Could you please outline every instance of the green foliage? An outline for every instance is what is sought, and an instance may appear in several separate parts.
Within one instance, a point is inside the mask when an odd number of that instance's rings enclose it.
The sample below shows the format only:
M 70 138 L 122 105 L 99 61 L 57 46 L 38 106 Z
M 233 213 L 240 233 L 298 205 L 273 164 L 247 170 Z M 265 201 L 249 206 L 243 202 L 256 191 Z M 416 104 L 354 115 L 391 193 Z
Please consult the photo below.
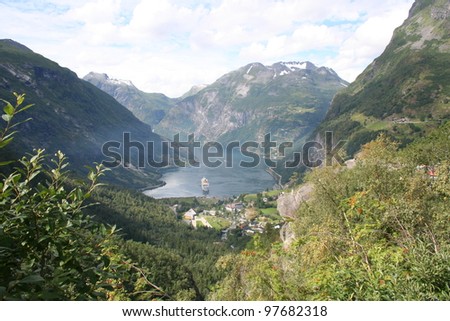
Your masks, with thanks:
M 64 182 L 67 176 L 64 170 L 67 165 L 63 153 L 58 153 L 53 161 L 54 166 L 47 169 L 44 163 L 45 158 L 42 150 L 38 150 L 36 154 L 29 158 L 21 158 L 19 167 L 2 181 L 0 201 L 0 283 L 3 289 L 2 299 L 82 300 L 95 299 L 136 299 L 153 298 L 162 294 L 160 290 L 149 286 L 143 279 L 142 270 L 136 270 L 132 262 L 119 252 L 116 244 L 115 227 L 108 227 L 94 223 L 83 214 L 84 201 L 98 185 L 97 180 L 103 173 L 101 165 L 89 174 L 89 184 L 84 188 L 76 188 L 66 192 Z M 139 289 L 140 294 L 134 294 Z
M 204 216 L 204 217 L 211 226 L 215 229 L 219 231 L 223 230 L 229 227 L 230 227 L 231 223 L 230 221 L 222 217 L 208 216 Z
M 89 171 L 87 185 L 66 190 L 68 175 L 66 169 L 68 165 L 65 155 L 58 151 L 49 164 L 43 150 L 37 150 L 34 155 L 20 159 L 15 170 L 4 177 L 0 183 L 0 299 L 13 300 L 80 300 L 151 299 L 164 296 L 164 292 L 146 278 L 147 271 L 138 267 L 119 251 L 115 227 L 110 227 L 92 222 L 82 211 L 86 208 L 85 201 L 99 185 L 98 180 L 106 171 L 100 164 Z M 2 147 L 10 143 L 14 133 L 9 131 L 19 124 L 13 122 L 14 117 L 32 105 L 22 106 L 24 95 L 16 95 L 16 102 L 15 106 L 6 101 L 5 114 L 9 117 L 2 117 L 6 123 L 1 135 Z
M 5 126 L 0 133 L 0 148 L 3 148 L 13 141 L 14 135 L 17 131 L 10 131 L 19 125 L 31 119 L 22 120 L 14 123 L 13 118 L 18 114 L 28 109 L 34 105 L 30 104 L 25 106 L 22 106 L 25 98 L 25 94 L 20 94 L 14 93 L 16 100 L 15 106 L 8 101 L 1 99 L 0 100 L 6 104 L 3 109 L 4 113 L 2 116 L 2 120 L 6 122 Z
M 129 240 L 121 243 L 121 250 L 140 266 L 144 267 L 148 272 L 147 277 L 157 284 L 161 285 L 170 299 L 175 300 L 195 300 L 200 298 L 190 269 L 184 261 L 183 257 L 176 253 L 176 251 L 166 248 L 160 248 L 147 244 Z
M 245 251 L 237 255 L 227 256 L 219 261 L 219 266 L 227 271 L 227 276 L 212 296 L 216 299 L 249 300 L 450 300 L 450 271 L 448 263 L 450 252 L 449 204 L 450 196 L 450 164 L 449 160 L 450 144 L 450 122 L 404 150 L 398 151 L 398 145 L 383 135 L 363 147 L 354 169 L 344 169 L 337 167 L 316 169 L 307 175 L 306 180 L 315 187 L 310 200 L 300 205 L 296 218 L 284 228 L 295 236 L 290 243 L 281 244 L 275 241 L 269 246 L 256 239 L 251 252 Z M 417 165 L 426 164 L 425 170 Z M 434 177 L 429 173 L 432 167 Z
M 223 277 L 223 273 L 215 268 L 215 263 L 219 257 L 229 252 L 231 244 L 236 247 L 246 245 L 240 243 L 241 236 L 228 243 L 220 242 L 220 232 L 213 229 L 194 229 L 178 219 L 172 210 L 162 202 L 136 192 L 109 186 L 108 188 L 100 187 L 92 194 L 92 199 L 98 205 L 86 209 L 86 212 L 95 217 L 98 221 L 109 224 L 116 225 L 120 228 L 123 239 L 150 244 L 153 249 L 158 248 L 168 253 L 168 258 L 162 261 L 156 270 L 150 262 L 138 260 L 142 264 L 149 267 L 162 287 L 172 298 L 186 295 L 186 291 L 195 294 L 193 299 L 202 299 L 206 297 L 213 285 Z M 144 256 L 134 252 L 134 248 L 129 247 L 127 253 L 133 258 L 141 258 Z M 165 273 L 158 275 L 162 270 L 173 271 L 169 274 Z M 194 201 L 186 199 L 188 206 L 192 205 Z M 186 279 L 187 270 L 191 279 Z M 177 275 L 182 277 L 177 280 Z M 165 264 L 165 268 L 160 267 Z

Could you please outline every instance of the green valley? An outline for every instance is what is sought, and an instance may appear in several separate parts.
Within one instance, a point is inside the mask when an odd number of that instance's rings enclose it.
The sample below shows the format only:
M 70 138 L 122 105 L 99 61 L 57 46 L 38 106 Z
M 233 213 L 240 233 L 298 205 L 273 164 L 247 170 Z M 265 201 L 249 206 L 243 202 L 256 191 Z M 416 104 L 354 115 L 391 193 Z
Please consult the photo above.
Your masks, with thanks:
M 450 15 L 449 0 L 416 0 L 403 24 L 397 28 L 385 50 L 350 84 L 341 79 L 333 69 L 306 62 L 251 63 L 225 74 L 210 85 L 195 87 L 179 98 L 140 91 L 130 82 L 110 78 L 105 74 L 89 73 L 84 79 L 12 39 L 0 41 L 0 301 L 95 301 L 112 300 L 156 301 L 450 301 Z M 335 145 L 339 139 L 346 142 L 340 154 L 345 163 L 332 162 L 309 168 L 302 166 L 296 168 L 244 167 L 234 176 L 211 165 L 204 177 L 192 167 L 159 169 L 137 166 L 140 143 L 157 143 L 155 150 L 145 144 L 144 151 L 155 159 L 176 156 L 157 147 L 175 134 L 195 134 L 196 143 L 214 139 L 222 143 L 250 141 L 261 142 L 267 132 L 277 141 L 293 141 L 295 151 L 309 138 L 313 152 L 306 150 L 307 161 L 332 159 L 333 146 L 323 147 L 325 132 L 332 132 Z M 129 162 L 116 160 L 116 168 L 105 167 L 104 143 L 114 141 L 123 143 L 123 133 L 129 133 L 134 141 Z M 178 191 L 195 190 L 197 197 L 185 197 L 179 193 L 149 197 L 148 190 L 166 184 Z M 116 38 L 112 46 L 128 51 L 119 45 L 125 30 L 118 24 L 110 27 Z M 209 49 L 228 39 L 223 36 L 216 38 L 201 34 Z M 199 39 L 191 37 L 189 43 L 175 42 L 168 47 L 197 47 Z M 255 39 L 252 48 L 267 54 L 275 44 L 264 46 Z M 172 14 L 203 14 L 210 9 L 203 7 L 199 10 L 183 10 Z M 291 156 L 276 152 L 278 166 Z M 347 33 L 352 27 L 336 22 Z M 240 34 L 245 28 L 226 31 Z M 127 12 L 120 19 L 127 26 Z M 120 158 L 126 152 L 116 147 Z M 159 48 L 156 36 L 151 44 Z M 328 30 L 328 19 L 321 30 Z

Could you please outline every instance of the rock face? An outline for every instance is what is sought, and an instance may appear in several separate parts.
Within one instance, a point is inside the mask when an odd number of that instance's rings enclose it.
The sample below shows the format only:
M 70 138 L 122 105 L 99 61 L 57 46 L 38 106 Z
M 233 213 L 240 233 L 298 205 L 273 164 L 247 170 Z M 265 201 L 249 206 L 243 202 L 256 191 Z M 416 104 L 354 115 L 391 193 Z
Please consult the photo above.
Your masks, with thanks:
M 176 104 L 156 127 L 156 131 L 168 137 L 178 133 L 185 134 L 194 133 L 197 138 L 208 140 L 215 140 L 225 142 L 234 140 L 241 141 L 252 140 L 261 141 L 266 133 L 270 132 L 273 138 L 280 141 L 298 140 L 307 135 L 323 118 L 335 93 L 348 85 L 332 69 L 324 67 L 318 67 L 309 62 L 280 62 L 269 66 L 265 66 L 259 63 L 252 63 L 223 76 L 211 85 L 204 87 L 198 92 L 185 98 Z
M 281 216 L 285 218 L 294 218 L 297 210 L 302 202 L 306 202 L 310 198 L 313 189 L 312 184 L 307 183 L 298 187 L 290 192 L 285 193 L 279 196 L 277 203 L 277 209 Z
M 310 199 L 313 188 L 312 184 L 307 183 L 298 187 L 288 192 L 280 195 L 277 201 L 277 209 L 280 214 L 286 221 L 281 230 L 280 231 L 280 237 L 283 242 L 284 247 L 288 247 L 292 242 L 295 238 L 295 234 L 292 230 L 290 221 L 296 216 L 296 213 L 302 202 L 306 202 Z

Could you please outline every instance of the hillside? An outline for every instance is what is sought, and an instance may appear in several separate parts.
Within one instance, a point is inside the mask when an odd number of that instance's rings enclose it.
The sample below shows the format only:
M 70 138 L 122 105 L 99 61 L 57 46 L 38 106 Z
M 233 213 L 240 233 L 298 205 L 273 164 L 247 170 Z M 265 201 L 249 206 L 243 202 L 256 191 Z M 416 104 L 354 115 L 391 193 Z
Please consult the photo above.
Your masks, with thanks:
M 28 111 L 26 116 L 18 114 L 18 119 L 30 117 L 34 120 L 17 127 L 20 133 L 1 155 L 2 159 L 13 158 L 26 152 L 30 152 L 35 148 L 45 148 L 47 153 L 52 154 L 58 150 L 65 152 L 73 166 L 74 171 L 85 172 L 84 166 L 104 160 L 101 149 L 103 144 L 109 141 L 122 141 L 123 132 L 130 132 L 132 140 L 161 142 L 161 138 L 152 132 L 152 128 L 138 120 L 133 114 L 111 97 L 91 84 L 78 78 L 74 72 L 62 67 L 18 43 L 11 40 L 0 40 L 0 97 L 10 101 L 14 99 L 12 92 L 25 93 L 27 102 L 31 102 L 36 105 Z M 116 183 L 135 187 L 155 184 L 159 176 L 150 172 L 141 172 L 121 169 L 113 171 L 108 177 Z M 159 151 L 155 150 L 155 155 L 159 156 Z
M 269 241 L 266 234 L 256 236 L 246 250 L 222 257 L 219 264 L 226 276 L 209 298 L 213 300 L 256 300 L 265 301 L 278 300 L 295 301 L 300 300 L 395 301 L 448 301 L 450 297 L 450 273 L 448 264 L 450 257 L 450 237 L 448 200 L 450 196 L 449 150 L 450 121 L 432 132 L 427 137 L 421 138 L 400 151 L 397 144 L 384 136 L 365 145 L 354 168 L 330 167 L 316 168 L 305 177 L 305 185 L 297 187 L 296 209 L 291 212 L 280 232 L 280 239 Z M 427 164 L 423 168 L 416 164 Z
M 153 126 L 159 123 L 170 109 L 170 108 L 174 106 L 176 99 L 171 99 L 163 94 L 155 93 L 146 93 L 136 88 L 132 82 L 128 81 L 109 78 L 108 75 L 92 72 L 91 72 L 82 78 L 91 83 L 113 97 L 120 103 L 132 112 L 137 118 L 146 123 Z
M 216 300 L 341 300 L 354 301 L 409 300 L 448 301 L 450 297 L 450 275 L 449 271 L 450 246 L 449 211 L 448 204 L 450 187 L 449 50 L 450 1 L 415 1 L 406 22 L 395 31 L 393 38 L 383 54 L 372 63 L 348 88 L 337 94 L 324 121 L 314 135 L 332 129 L 339 138 L 350 140 L 346 147 L 349 153 L 360 151 L 352 166 L 325 166 L 314 168 L 303 177 L 303 185 L 293 186 L 279 199 L 278 210 L 286 219 L 278 240 L 268 240 L 266 235 L 257 236 L 245 251 L 222 257 L 219 262 L 226 276 L 209 298 Z
M 208 140 L 229 141 L 236 140 L 240 141 L 251 140 L 261 141 L 266 133 L 271 133 L 273 138 L 280 141 L 299 140 L 306 137 L 319 123 L 323 118 L 335 93 L 348 85 L 333 70 L 325 67 L 318 67 L 309 62 L 279 62 L 268 67 L 258 63 L 249 64 L 225 75 L 212 84 L 178 102 L 155 128 L 157 132 L 169 138 L 177 133 L 187 134 L 194 133 L 197 138 Z
M 348 140 L 347 150 L 350 155 L 356 152 L 362 144 L 375 138 L 380 132 L 384 131 L 406 143 L 435 127 L 442 121 L 450 117 L 450 40 L 450 2 L 446 0 L 427 1 L 416 1 L 403 25 L 396 29 L 390 42 L 383 53 L 369 65 L 359 77 L 346 89 L 342 91 L 335 97 L 324 121 L 315 134 L 330 130 L 334 131 L 337 137 Z

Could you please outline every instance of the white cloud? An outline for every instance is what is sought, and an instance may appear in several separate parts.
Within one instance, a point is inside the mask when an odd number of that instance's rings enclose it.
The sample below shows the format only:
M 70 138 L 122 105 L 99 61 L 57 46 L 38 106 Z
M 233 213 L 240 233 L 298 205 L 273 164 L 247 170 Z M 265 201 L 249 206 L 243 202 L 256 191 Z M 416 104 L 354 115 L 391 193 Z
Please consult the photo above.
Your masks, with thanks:
M 311 60 L 315 63 L 332 67 L 345 79 L 351 80 L 367 66 L 386 46 L 394 29 L 406 17 L 413 0 L 386 0 L 381 3 L 373 0 L 245 0 L 180 1 L 168 0 L 151 1 L 145 0 L 84 0 L 80 1 L 62 0 L 33 1 L 29 0 L 19 1 L 2 1 L 0 8 L 3 15 L 9 18 L 8 23 L 2 25 L 3 37 L 12 38 L 83 76 L 90 71 L 105 72 L 114 77 L 131 80 L 141 89 L 151 92 L 163 92 L 171 96 L 181 95 L 193 85 L 200 83 L 210 83 L 226 72 L 251 62 L 271 63 L 282 60 Z
M 353 81 L 371 61 L 382 53 L 392 36 L 394 29 L 400 25 L 407 17 L 410 4 L 406 1 L 398 6 L 398 10 L 381 12 L 380 14 L 370 17 L 355 30 L 355 32 L 348 37 L 339 48 L 337 56 L 325 62 L 335 69 L 341 77 L 349 81 Z
M 242 48 L 240 52 L 241 58 L 251 61 L 255 61 L 259 59 L 266 61 L 274 61 L 283 60 L 283 57 L 290 56 L 294 56 L 298 53 L 304 53 L 312 50 L 316 51 L 321 50 L 336 50 L 342 43 L 345 38 L 351 35 L 351 28 L 347 25 L 330 27 L 325 25 L 315 25 L 308 22 L 294 30 L 292 34 L 288 35 L 277 36 L 269 39 L 264 43 L 261 42 L 257 43 L 253 42 L 248 46 Z M 296 59 L 302 59 L 300 57 Z
M 172 40 L 177 38 L 184 41 L 186 34 L 190 34 L 195 27 L 202 15 L 207 14 L 202 6 L 192 9 L 174 4 L 167 0 L 161 0 L 157 1 L 141 1 L 134 9 L 130 23 L 121 30 L 126 38 L 133 40 L 146 43 L 150 41 L 165 41 Z

